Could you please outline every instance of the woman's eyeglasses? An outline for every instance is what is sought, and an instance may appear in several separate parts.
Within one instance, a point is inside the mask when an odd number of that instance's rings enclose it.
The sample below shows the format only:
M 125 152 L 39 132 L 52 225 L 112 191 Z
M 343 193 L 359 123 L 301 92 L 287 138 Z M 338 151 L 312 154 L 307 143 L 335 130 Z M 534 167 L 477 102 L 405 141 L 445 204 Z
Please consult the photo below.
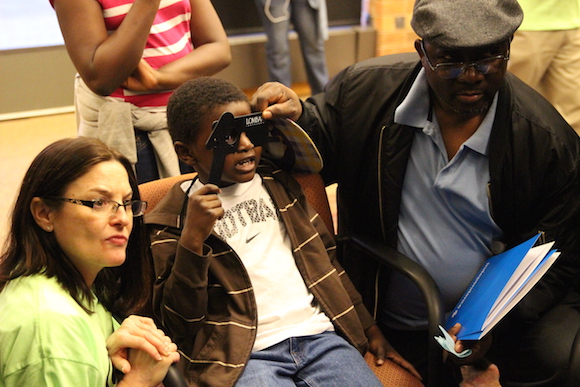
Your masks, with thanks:
M 85 206 L 92 208 L 93 212 L 97 213 L 113 215 L 116 213 L 119 207 L 124 207 L 128 214 L 130 213 L 133 217 L 142 216 L 147 208 L 147 202 L 139 200 L 127 200 L 122 203 L 107 199 L 84 200 L 67 198 L 53 197 L 47 197 L 46 199 L 62 201 Z

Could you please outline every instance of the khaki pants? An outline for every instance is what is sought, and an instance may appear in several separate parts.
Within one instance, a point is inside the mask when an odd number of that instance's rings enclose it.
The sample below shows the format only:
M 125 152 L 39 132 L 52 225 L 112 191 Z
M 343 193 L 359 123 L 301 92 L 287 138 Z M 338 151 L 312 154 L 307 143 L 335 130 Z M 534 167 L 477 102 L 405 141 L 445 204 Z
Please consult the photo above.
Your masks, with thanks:
M 571 30 L 545 31 L 516 31 L 511 46 L 510 58 L 507 69 L 538 91 L 548 100 L 549 100 L 580 136 L 580 28 Z

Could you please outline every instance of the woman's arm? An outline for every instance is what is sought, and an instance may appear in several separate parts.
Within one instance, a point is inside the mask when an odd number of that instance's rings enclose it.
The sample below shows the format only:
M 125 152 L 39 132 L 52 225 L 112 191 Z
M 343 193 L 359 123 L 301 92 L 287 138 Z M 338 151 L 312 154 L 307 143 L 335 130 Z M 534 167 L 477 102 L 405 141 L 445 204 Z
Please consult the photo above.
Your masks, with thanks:
M 140 60 L 155 16 L 159 6 L 160 0 L 135 0 L 118 29 L 109 35 L 106 28 L 101 8 L 98 2 L 94 0 L 54 0 L 54 6 L 68 53 L 75 67 L 82 78 L 91 90 L 100 95 L 109 95 L 122 84 L 137 67 Z
M 139 64 L 138 68 L 127 81 L 124 87 L 137 91 L 150 91 L 171 90 L 175 89 L 188 80 L 202 76 L 210 76 L 215 74 L 227 67 L 231 61 L 230 47 L 227 36 L 220 20 L 210 0 L 190 0 L 191 8 L 191 18 L 190 25 L 192 42 L 194 50 L 185 56 L 163 66 L 156 70 L 152 68 L 143 59 Z

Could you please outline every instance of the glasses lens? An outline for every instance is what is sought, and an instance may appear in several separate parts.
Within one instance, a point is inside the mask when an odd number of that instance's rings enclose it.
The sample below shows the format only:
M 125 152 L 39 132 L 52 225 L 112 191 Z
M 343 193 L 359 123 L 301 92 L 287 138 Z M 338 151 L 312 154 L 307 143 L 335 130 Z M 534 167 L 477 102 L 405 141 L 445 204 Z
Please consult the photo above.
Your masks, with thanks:
M 130 207 L 132 212 L 134 218 L 135 217 L 141 216 L 144 214 L 147 207 L 147 202 L 138 200 L 133 200 Z
M 481 73 L 485 75 L 486 74 L 494 73 L 500 71 L 501 65 L 504 61 L 504 57 L 493 57 L 495 58 L 490 58 L 479 61 L 475 63 L 475 68 Z
M 489 58 L 474 62 L 468 65 L 466 64 L 453 63 L 445 64 L 437 64 L 436 71 L 441 78 L 448 79 L 453 79 L 457 78 L 470 67 L 473 66 L 480 74 L 486 75 L 500 71 L 503 62 L 505 61 L 504 56 L 499 56 Z
M 442 78 L 447 79 L 454 79 L 460 76 L 463 72 L 463 65 L 459 64 L 439 64 L 437 68 L 436 69 L 437 74 Z
M 97 199 L 99 200 L 94 200 L 92 203 L 92 208 L 94 212 L 104 212 L 109 209 L 111 209 L 112 202 L 102 199 Z

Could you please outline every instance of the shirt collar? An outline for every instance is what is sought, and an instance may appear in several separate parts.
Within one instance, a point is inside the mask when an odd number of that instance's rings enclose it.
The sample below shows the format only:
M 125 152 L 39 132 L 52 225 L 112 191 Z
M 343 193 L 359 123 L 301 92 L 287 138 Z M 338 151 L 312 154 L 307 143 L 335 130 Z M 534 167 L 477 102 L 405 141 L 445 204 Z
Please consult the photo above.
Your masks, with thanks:
M 395 123 L 418 128 L 424 128 L 427 124 L 430 106 L 429 89 L 424 69 L 422 68 L 412 85 L 407 95 L 400 105 L 396 108 L 394 118 Z

